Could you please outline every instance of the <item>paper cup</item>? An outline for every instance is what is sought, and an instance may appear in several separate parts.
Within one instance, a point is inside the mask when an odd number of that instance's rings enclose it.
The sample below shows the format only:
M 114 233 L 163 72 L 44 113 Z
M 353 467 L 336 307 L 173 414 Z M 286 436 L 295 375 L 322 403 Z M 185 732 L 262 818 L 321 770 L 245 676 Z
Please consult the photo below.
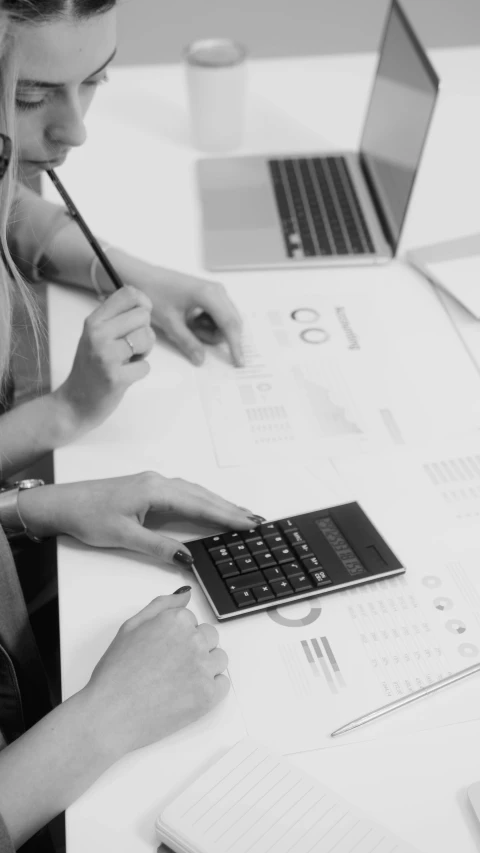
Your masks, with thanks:
M 238 147 L 242 142 L 244 127 L 246 78 L 246 51 L 241 45 L 226 39 L 212 39 L 194 42 L 185 49 L 185 62 L 192 135 L 195 146 L 204 151 L 227 151 Z

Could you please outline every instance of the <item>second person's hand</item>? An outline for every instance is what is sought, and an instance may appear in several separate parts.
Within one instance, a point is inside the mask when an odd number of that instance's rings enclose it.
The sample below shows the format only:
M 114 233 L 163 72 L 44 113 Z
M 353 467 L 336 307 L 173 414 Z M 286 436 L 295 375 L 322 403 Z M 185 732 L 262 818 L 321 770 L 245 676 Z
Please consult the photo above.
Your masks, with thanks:
M 218 646 L 219 638 L 216 629 L 210 624 L 198 624 L 194 615 L 187 607 L 190 596 L 188 587 L 177 594 L 159 597 L 122 625 L 110 646 L 95 668 L 89 683 L 79 695 L 86 702 L 88 717 L 97 736 L 98 748 L 115 760 L 131 750 L 139 748 L 161 739 L 201 717 L 219 703 L 227 694 L 230 682 L 224 672 L 228 664 L 227 654 Z
M 245 530 L 256 526 L 265 520 L 251 511 L 241 508 L 199 485 L 177 478 L 169 479 L 155 472 L 148 472 L 116 478 L 47 486 L 20 492 L 18 499 L 21 516 L 28 529 L 35 535 L 41 537 L 67 533 L 88 545 L 110 548 L 122 548 L 142 553 L 159 561 L 176 565 L 189 566 L 193 561 L 186 545 L 144 526 L 148 514 L 155 512 L 157 519 L 163 513 L 213 525 L 220 529 L 232 529 Z

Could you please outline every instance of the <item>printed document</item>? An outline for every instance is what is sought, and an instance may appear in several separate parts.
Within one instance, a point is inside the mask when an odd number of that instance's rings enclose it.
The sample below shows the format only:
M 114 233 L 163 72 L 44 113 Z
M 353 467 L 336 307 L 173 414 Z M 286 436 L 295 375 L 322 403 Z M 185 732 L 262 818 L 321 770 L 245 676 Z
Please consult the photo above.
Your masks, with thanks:
M 232 466 L 290 458 L 297 459 L 361 453 L 425 441 L 432 436 L 445 437 L 470 434 L 480 427 L 480 378 L 460 340 L 453 335 L 448 317 L 429 286 L 417 282 L 410 294 L 407 280 L 400 279 L 401 287 L 376 288 L 370 298 L 360 297 L 353 288 L 329 289 L 287 295 L 280 292 L 274 306 L 264 305 L 258 297 L 253 308 L 244 306 L 244 344 L 246 367 L 235 370 L 217 351 L 209 353 L 208 369 L 198 372 L 197 380 L 218 466 Z M 456 376 L 457 382 L 449 383 L 446 395 L 445 375 Z
M 357 717 L 480 661 L 480 554 L 477 482 L 480 487 L 480 440 L 461 453 L 451 445 L 426 452 L 395 451 L 374 457 L 351 457 L 334 461 L 350 489 L 408 571 L 404 575 L 249 616 L 247 632 L 242 619 L 220 625 L 221 640 L 230 658 L 229 672 L 248 734 L 285 753 L 339 746 L 348 742 L 396 736 L 480 718 L 480 679 L 475 676 L 332 741 L 330 732 Z

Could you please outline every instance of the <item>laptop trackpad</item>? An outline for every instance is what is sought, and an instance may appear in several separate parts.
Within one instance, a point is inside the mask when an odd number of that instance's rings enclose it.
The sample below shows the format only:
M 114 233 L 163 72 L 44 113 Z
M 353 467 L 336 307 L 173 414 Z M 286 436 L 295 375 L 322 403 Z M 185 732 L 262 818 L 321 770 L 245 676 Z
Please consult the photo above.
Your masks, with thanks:
M 207 229 L 218 230 L 229 230 L 238 231 L 271 228 L 275 226 L 275 209 L 273 205 L 267 184 L 259 187 L 249 187 L 245 189 L 239 187 L 232 191 L 228 190 L 204 191 L 203 204 L 204 222 Z
M 233 158 L 201 160 L 197 163 L 202 211 L 205 264 L 210 269 L 220 269 L 254 267 L 285 262 L 285 249 L 272 184 L 265 159 L 261 157 L 248 158 Z

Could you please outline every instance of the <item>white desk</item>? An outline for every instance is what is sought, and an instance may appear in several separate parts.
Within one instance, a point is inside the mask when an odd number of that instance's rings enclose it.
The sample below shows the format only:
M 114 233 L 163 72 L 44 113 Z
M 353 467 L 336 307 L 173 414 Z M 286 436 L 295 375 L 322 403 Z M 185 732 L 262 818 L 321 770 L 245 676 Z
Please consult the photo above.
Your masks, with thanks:
M 189 145 L 183 83 L 179 67 L 113 70 L 110 85 L 101 91 L 89 117 L 90 144 L 72 155 L 61 175 L 91 226 L 108 240 L 157 263 L 201 274 L 198 211 L 194 198 L 193 163 L 197 155 Z M 380 741 L 296 755 L 293 760 L 378 817 L 424 853 L 473 853 L 480 850 L 480 836 L 465 802 L 464 787 L 479 778 L 480 721 L 394 741 Z M 153 467 L 165 473 L 198 480 L 268 517 L 300 508 L 274 489 L 262 491 L 236 469 L 218 469 L 196 389 L 195 370 L 176 354 L 158 345 L 151 356 L 152 371 L 146 382 L 132 390 L 109 422 L 76 444 L 54 454 L 57 481 L 117 475 Z M 128 757 L 113 768 L 67 813 L 68 853 L 103 851 L 138 853 L 154 849 L 153 825 L 160 800 L 220 746 L 233 741 L 244 732 L 232 696 L 219 710 L 192 729 Z M 253 62 L 246 151 L 320 150 L 329 145 L 356 146 L 376 60 L 371 56 Z M 432 51 L 432 59 L 443 81 L 442 93 L 403 240 L 403 249 L 467 233 L 478 228 L 478 195 L 474 188 L 480 186 L 480 49 Z M 187 580 L 187 574 L 164 569 L 134 555 L 96 552 L 64 540 L 58 548 L 63 683 L 65 697 L 81 687 L 121 622 L 159 593 L 170 592 Z M 386 269 L 373 269 L 361 275 L 353 270 L 240 273 L 221 276 L 234 298 L 244 299 L 261 289 L 266 294 L 301 283 L 321 287 L 334 275 L 338 286 L 358 281 L 363 294 L 385 282 L 423 287 L 416 275 L 396 261 Z M 66 376 L 85 315 L 94 307 L 90 296 L 52 286 L 49 295 L 51 362 L 54 385 Z M 192 605 L 202 617 L 210 616 L 196 589 Z

